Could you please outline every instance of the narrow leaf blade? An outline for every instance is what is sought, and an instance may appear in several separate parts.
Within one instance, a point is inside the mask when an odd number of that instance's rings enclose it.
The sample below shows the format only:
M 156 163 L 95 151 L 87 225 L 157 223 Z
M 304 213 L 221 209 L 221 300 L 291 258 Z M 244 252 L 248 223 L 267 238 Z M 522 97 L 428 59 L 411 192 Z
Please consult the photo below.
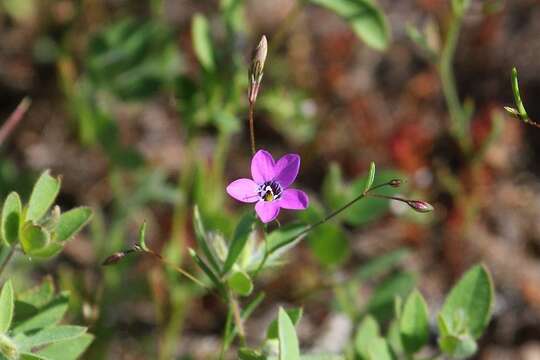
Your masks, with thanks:
M 0 294 L 0 333 L 6 333 L 10 328 L 13 317 L 14 307 L 14 293 L 12 284 L 9 279 L 4 285 Z
M 55 240 L 62 242 L 69 240 L 85 226 L 90 220 L 92 216 L 92 210 L 87 207 L 77 207 L 79 208 L 72 209 L 62 214 L 61 215 L 57 224 L 55 231 Z
M 22 212 L 22 205 L 19 196 L 16 192 L 11 192 L 7 197 L 3 205 L 2 211 L 1 222 L 1 232 L 2 238 L 7 244 L 12 246 L 18 241 L 19 235 L 19 229 L 21 220 Z
M 244 247 L 247 242 L 252 231 L 253 225 L 255 218 L 252 212 L 250 212 L 243 216 L 236 228 L 232 241 L 229 248 L 228 254 L 223 267 L 222 274 L 226 274 L 232 267 L 240 255 Z
M 59 178 L 55 178 L 51 176 L 49 171 L 47 169 L 39 178 L 34 186 L 29 202 L 25 220 L 35 222 L 40 220 L 45 214 L 51 206 L 59 193 L 61 182 Z
M 280 307 L 278 317 L 279 348 L 279 360 L 300 360 L 300 352 L 299 343 L 294 325 L 290 318 L 284 309 Z

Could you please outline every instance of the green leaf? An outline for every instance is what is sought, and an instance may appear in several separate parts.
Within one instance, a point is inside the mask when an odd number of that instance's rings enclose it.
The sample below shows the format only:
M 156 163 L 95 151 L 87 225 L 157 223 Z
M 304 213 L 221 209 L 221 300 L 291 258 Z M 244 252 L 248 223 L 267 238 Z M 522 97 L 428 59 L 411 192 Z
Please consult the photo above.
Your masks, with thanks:
M 213 271 L 199 256 L 193 249 L 189 248 L 188 250 L 190 255 L 195 262 L 199 267 L 207 276 L 222 296 L 225 296 L 225 290 L 223 284 L 218 277 Z
M 15 192 L 11 192 L 7 197 L 3 205 L 2 211 L 1 222 L 1 235 L 3 240 L 9 245 L 13 246 L 19 239 L 19 229 L 21 220 L 22 212 L 22 208 L 21 201 L 18 194 Z
M 373 186 L 374 178 L 375 180 L 376 167 L 374 162 L 371 162 L 367 179 L 367 181 L 366 181 L 363 193 L 367 193 L 371 188 Z
M 41 175 L 34 186 L 28 205 L 28 208 L 26 214 L 26 221 L 30 221 L 37 222 L 44 216 L 55 200 L 60 190 L 61 182 L 59 178 L 55 178 L 51 176 L 48 170 Z
M 253 212 L 249 212 L 243 216 L 236 228 L 234 233 L 233 238 L 229 247 L 229 251 L 222 270 L 222 275 L 228 274 L 226 273 L 231 270 L 231 269 L 242 252 L 247 241 L 249 237 L 252 232 L 253 226 L 255 219 Z
M 369 0 L 309 0 L 313 3 L 327 8 L 343 18 L 349 23 L 356 35 L 362 39 L 367 45 L 377 50 L 383 50 L 388 47 L 390 40 L 390 33 L 388 23 L 382 11 Z
M 147 245 L 146 244 L 146 231 L 147 225 L 146 221 L 144 221 L 139 230 L 139 235 L 138 244 L 142 250 L 143 249 L 145 251 L 149 251 L 149 249 Z
M 405 303 L 400 319 L 400 331 L 403 345 L 406 352 L 410 354 L 414 354 L 418 351 L 427 343 L 429 335 L 429 314 L 427 305 L 423 297 L 419 291 L 415 290 L 410 294 Z
M 368 359 L 369 357 L 368 349 L 369 349 L 371 343 L 380 336 L 380 329 L 378 324 L 374 317 L 370 315 L 366 315 L 358 327 L 355 337 L 355 341 L 354 344 L 357 355 L 362 359 Z
M 46 276 L 44 280 L 37 286 L 19 293 L 16 300 L 24 302 L 33 306 L 39 308 L 49 303 L 53 299 L 54 293 L 54 286 L 53 281 L 51 276 Z
M 296 326 L 299 322 L 301 318 L 303 313 L 303 309 L 301 308 L 291 308 L 286 310 L 286 312 L 289 317 L 294 325 Z M 269 326 L 267 330 L 266 337 L 268 339 L 277 339 L 278 337 L 278 319 L 274 319 Z
M 309 226 L 304 224 L 298 223 L 292 223 L 281 227 L 273 231 L 267 235 L 266 239 L 268 246 L 268 250 L 270 254 L 278 250 L 299 240 L 299 234 L 302 238 L 307 234 L 304 232 Z
M 6 333 L 10 328 L 12 322 L 14 310 L 14 293 L 12 284 L 9 279 L 4 285 L 0 294 L 0 333 Z
M 347 237 L 339 225 L 329 223 L 325 223 L 312 230 L 307 239 L 309 245 L 317 259 L 323 264 L 327 266 L 335 266 L 344 263 L 350 254 L 350 249 Z
M 50 234 L 43 228 L 28 221 L 22 228 L 20 240 L 23 251 L 28 255 L 31 255 L 39 250 L 44 249 L 50 240 Z
M 511 76 L 511 82 L 514 99 L 517 110 L 516 109 L 517 114 L 513 114 L 519 116 L 523 119 L 528 119 L 528 115 L 521 98 L 518 80 L 518 73 L 516 68 L 515 67 L 512 69 Z
M 30 312 L 23 318 L 19 318 L 18 309 L 16 313 L 16 317 L 12 329 L 14 335 L 24 332 L 35 330 L 54 325 L 60 322 L 68 308 L 69 297 L 67 292 L 63 292 L 56 296 L 51 302 L 34 312 Z M 16 302 L 17 309 L 20 303 Z
M 61 242 L 66 241 L 70 239 L 84 227 L 90 220 L 92 216 L 92 210 L 87 207 L 79 207 L 70 210 L 62 214 L 59 219 L 55 229 L 55 240 Z
M 489 321 L 493 305 L 494 292 L 493 285 L 489 272 L 485 266 L 481 265 L 476 265 L 464 274 L 457 284 L 453 287 L 446 299 L 442 308 L 441 314 L 448 323 L 450 333 L 457 334 L 463 330 L 467 330 L 475 340 L 481 336 Z M 464 317 L 464 324 L 460 327 L 458 317 L 461 312 Z
M 199 61 L 206 71 L 213 71 L 215 67 L 213 50 L 209 24 L 206 18 L 201 14 L 198 13 L 194 15 L 192 26 L 192 40 L 195 53 Z
M 300 349 L 295 327 L 293 323 L 288 315 L 284 309 L 280 307 L 278 317 L 278 324 L 279 346 L 279 360 L 300 360 Z
M 461 359 L 467 358 L 473 355 L 477 350 L 477 344 L 475 340 L 471 337 L 467 335 L 458 336 L 450 335 L 439 338 L 439 346 L 442 351 L 446 354 L 454 358 Z
M 384 338 L 380 337 L 374 339 L 372 343 L 369 345 L 368 356 L 368 360 L 393 360 L 394 358 L 387 342 Z
M 214 272 L 219 273 L 221 272 L 219 263 L 214 254 L 209 247 L 207 234 L 201 216 L 198 206 L 195 206 L 193 216 L 193 225 L 195 234 L 195 238 L 198 246 L 201 250 L 208 261 L 210 266 Z
M 390 346 L 394 354 L 399 355 L 405 354 L 403 343 L 401 338 L 399 322 L 396 318 L 390 324 L 386 338 L 388 343 Z
M 73 339 L 82 335 L 88 330 L 85 327 L 69 325 L 59 325 L 61 326 L 56 326 L 45 328 L 37 332 L 30 335 L 20 334 L 14 339 L 21 351 L 29 351 L 33 348 L 61 341 Z
M 40 259 L 48 259 L 53 257 L 57 255 L 63 250 L 64 246 L 62 243 L 49 243 L 49 244 L 42 248 L 37 250 L 32 251 L 32 252 L 28 254 L 33 258 Z
M 82 354 L 88 347 L 94 338 L 92 335 L 86 333 L 86 334 L 70 340 L 60 341 L 50 345 L 43 349 L 38 351 L 37 354 L 44 356 L 51 359 L 58 360 L 75 360 L 79 359 Z
M 231 275 L 227 280 L 228 284 L 232 291 L 242 296 L 249 296 L 253 289 L 253 284 L 249 276 L 245 272 L 239 271 L 234 271 Z

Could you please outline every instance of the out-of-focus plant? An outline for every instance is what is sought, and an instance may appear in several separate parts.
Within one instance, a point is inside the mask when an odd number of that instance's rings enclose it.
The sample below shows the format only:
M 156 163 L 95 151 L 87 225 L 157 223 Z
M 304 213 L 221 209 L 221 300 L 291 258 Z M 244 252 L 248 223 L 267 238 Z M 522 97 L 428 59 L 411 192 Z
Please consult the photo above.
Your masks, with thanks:
M 0 358 L 9 360 L 30 359 L 77 359 L 92 341 L 93 337 L 86 333 L 86 327 L 66 325 L 58 325 L 68 308 L 69 294 L 65 292 L 55 295 L 51 279 L 45 281 L 37 288 L 15 295 L 11 280 L 6 281 L 0 293 Z M 0 275 L 2 275 L 8 264 L 18 250 L 30 259 L 48 260 L 61 252 L 67 242 L 73 238 L 88 222 L 93 214 L 88 207 L 78 207 L 62 213 L 57 205 L 50 211 L 60 189 L 60 179 L 51 176 L 46 170 L 36 182 L 28 203 L 23 204 L 16 191 L 9 194 L 3 204 L 0 227 L 1 238 L 0 245 Z

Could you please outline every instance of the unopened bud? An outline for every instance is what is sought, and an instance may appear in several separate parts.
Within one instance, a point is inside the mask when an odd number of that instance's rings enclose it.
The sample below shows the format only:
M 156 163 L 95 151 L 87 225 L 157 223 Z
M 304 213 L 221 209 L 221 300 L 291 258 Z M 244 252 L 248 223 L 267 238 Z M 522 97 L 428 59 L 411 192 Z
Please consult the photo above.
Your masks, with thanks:
M 420 213 L 427 213 L 433 211 L 434 209 L 432 205 L 424 201 L 418 200 L 407 200 L 406 203 L 414 210 Z
M 119 252 L 115 253 L 110 256 L 103 261 L 102 266 L 107 266 L 112 265 L 117 263 L 126 256 L 126 252 Z
M 262 79 L 263 75 L 263 71 L 266 59 L 268 49 L 267 38 L 263 35 L 258 45 L 254 50 L 252 54 L 251 63 L 249 71 L 249 82 L 248 99 L 250 103 L 254 103 L 256 100 Z
M 396 188 L 401 186 L 402 184 L 402 180 L 400 179 L 393 179 L 389 181 L 388 184 L 389 185 Z

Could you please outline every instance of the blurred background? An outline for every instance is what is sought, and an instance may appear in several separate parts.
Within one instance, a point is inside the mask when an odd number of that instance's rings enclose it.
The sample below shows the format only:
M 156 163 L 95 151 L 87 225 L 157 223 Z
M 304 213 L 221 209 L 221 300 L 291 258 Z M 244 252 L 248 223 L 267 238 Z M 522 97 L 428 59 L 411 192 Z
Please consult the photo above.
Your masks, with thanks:
M 224 193 L 227 182 L 249 175 L 250 150 L 247 129 L 247 71 L 251 51 L 265 33 L 270 47 L 255 112 L 256 144 L 278 156 L 294 151 L 302 156 L 302 163 L 297 185 L 310 192 L 311 209 L 299 214 L 284 212 L 279 221 L 315 221 L 363 190 L 363 178 L 372 160 L 377 164 L 379 181 L 398 176 L 408 180 L 400 193 L 428 201 L 436 207 L 433 215 L 417 215 L 397 204 L 371 200 L 361 202 L 331 224 L 323 226 L 293 250 L 285 266 L 264 273 L 257 285 L 267 296 L 247 324 L 249 341 L 259 341 L 279 305 L 302 305 L 305 311 L 298 334 L 303 348 L 331 351 L 345 346 L 357 317 L 369 310 L 383 320 L 391 313 L 394 295 L 419 287 L 432 309 L 440 308 L 445 292 L 470 265 L 483 261 L 493 273 L 496 290 L 495 317 L 481 341 L 477 359 L 540 359 L 540 167 L 540 131 L 503 113 L 503 106 L 513 104 L 510 75 L 513 65 L 519 70 L 521 90 L 530 118 L 540 120 L 540 103 L 535 101 L 540 91 L 540 2 L 536 0 L 472 0 L 470 7 L 457 19 L 448 0 L 379 0 L 370 24 L 363 27 L 325 1 L 279 0 L 267 1 L 245 0 L 197 1 L 175 0 L 0 0 L 0 119 L 6 119 L 25 95 L 33 100 L 28 113 L 2 145 L 0 160 L 0 196 L 14 189 L 27 198 L 38 173 L 47 168 L 64 177 L 59 202 L 62 208 L 88 204 L 96 211 L 92 224 L 53 261 L 41 263 L 19 257 L 10 270 L 17 288 L 26 288 L 51 273 L 60 289 L 72 291 L 71 316 L 74 322 L 88 325 L 97 338 L 84 356 L 88 359 L 207 359 L 218 353 L 227 310 L 221 302 L 151 258 L 134 256 L 108 269 L 99 264 L 109 255 L 134 244 L 140 223 L 148 221 L 148 245 L 174 263 L 193 270 L 186 248 L 194 246 L 191 218 L 193 204 L 198 204 L 210 230 L 229 235 L 243 208 Z M 341 286 L 331 285 L 341 278 L 354 279 Z

